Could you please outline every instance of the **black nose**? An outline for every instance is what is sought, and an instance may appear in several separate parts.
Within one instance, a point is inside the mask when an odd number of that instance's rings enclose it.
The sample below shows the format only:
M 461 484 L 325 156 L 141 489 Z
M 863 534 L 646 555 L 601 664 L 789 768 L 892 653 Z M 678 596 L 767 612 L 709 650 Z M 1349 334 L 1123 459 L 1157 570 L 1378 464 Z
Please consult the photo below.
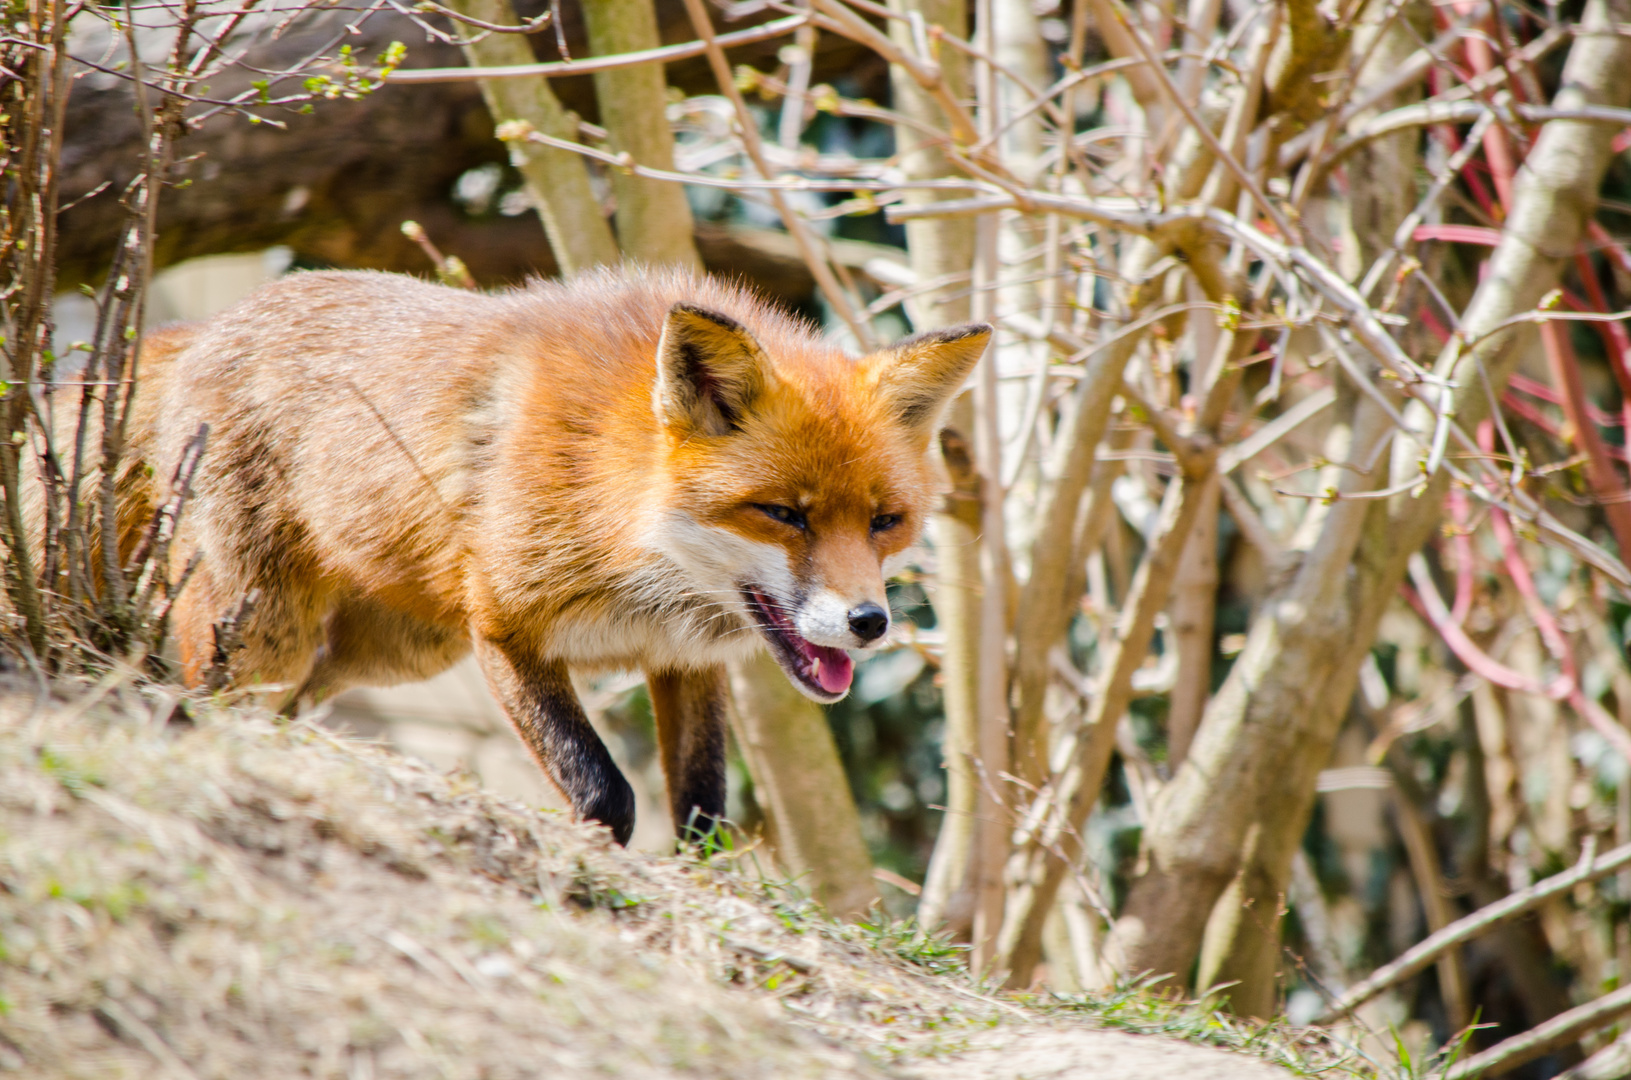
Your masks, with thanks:
M 848 612 L 848 619 L 851 630 L 863 641 L 870 642 L 882 636 L 888 630 L 889 618 L 887 611 L 876 603 L 866 602 Z

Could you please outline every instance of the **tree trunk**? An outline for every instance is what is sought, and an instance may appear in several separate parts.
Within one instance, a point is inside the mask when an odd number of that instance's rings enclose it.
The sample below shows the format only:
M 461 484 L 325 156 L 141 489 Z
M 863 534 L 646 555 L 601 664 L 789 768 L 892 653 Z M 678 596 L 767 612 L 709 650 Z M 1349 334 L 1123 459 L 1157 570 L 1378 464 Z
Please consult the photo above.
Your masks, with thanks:
M 509 142 L 511 161 L 523 176 L 561 270 L 568 276 L 594 266 L 617 262 L 618 246 L 594 193 L 585 159 L 576 154 L 511 138 Z M 480 87 L 498 129 L 515 120 L 556 139 L 577 141 L 578 121 L 564 110 L 544 78 L 483 80 Z M 531 47 L 522 35 L 493 32 L 462 46 L 471 67 L 517 65 L 536 62 Z M 511 26 L 520 23 L 509 0 L 451 0 L 450 9 L 483 22 Z
M 789 683 L 773 658 L 762 652 L 749 661 L 731 665 L 732 724 L 753 779 L 757 798 L 769 818 L 770 834 L 778 861 L 789 875 L 807 875 L 803 882 L 817 901 L 836 917 L 855 917 L 865 914 L 878 899 L 870 856 L 861 835 L 859 815 L 824 713 Z
M 946 808 L 929 866 L 917 916 L 926 927 L 946 922 L 960 935 L 967 935 L 973 920 L 968 878 L 979 780 L 975 770 L 980 587 L 978 540 L 979 490 L 970 452 L 974 416 L 971 395 L 965 394 L 951 406 L 943 447 L 952 490 L 929 526 L 936 562 L 931 599 L 944 640 L 940 675 L 946 720 L 942 752 L 947 771 Z M 919 331 L 968 321 L 970 309 L 965 282 L 955 278 L 969 273 L 973 261 L 974 231 L 969 218 L 951 218 L 907 222 L 907 246 L 915 279 L 925 287 L 907 306 L 915 329 Z M 941 149 L 916 128 L 902 124 L 895 131 L 903 173 L 913 181 L 957 174 Z M 943 119 L 937 102 L 907 73 L 898 66 L 890 68 L 895 108 L 909 119 L 935 128 Z M 920 15 L 926 24 L 963 32 L 969 20 L 964 0 L 891 0 L 891 10 Z M 966 76 L 961 55 L 943 48 L 937 54 L 941 77 L 959 99 L 966 95 Z M 908 24 L 893 20 L 889 31 L 899 48 L 917 50 Z M 932 192 L 909 192 L 907 203 L 933 201 Z
M 617 238 L 625 255 L 646 264 L 702 267 L 692 237 L 692 216 L 682 185 L 613 170 L 609 176 L 616 201 Z M 672 172 L 674 166 L 673 135 L 666 116 L 667 88 L 660 65 L 644 65 L 595 73 L 594 79 L 601 123 L 610 134 L 613 153 L 628 153 L 638 165 Z M 656 48 L 661 44 L 652 0 L 598 0 L 582 5 L 594 54 L 608 55 Z
M 1172 692 L 1168 720 L 1168 767 L 1176 768 L 1183 762 L 1211 691 L 1214 625 L 1219 577 L 1217 554 L 1220 487 L 1216 478 L 1207 488 L 1193 529 L 1187 541 L 1173 589 L 1171 620 L 1171 646 L 1177 653 L 1177 679 Z
M 1201 986 L 1232 982 L 1231 1006 L 1242 1014 L 1267 1017 L 1273 1013 L 1279 998 L 1281 917 L 1290 883 L 1291 860 L 1302 839 L 1302 831 L 1291 833 L 1274 808 L 1265 808 L 1257 826 L 1262 830 L 1245 864 L 1217 903 L 1203 941 L 1197 981 Z M 1347 161 L 1352 197 L 1348 204 L 1348 235 L 1343 238 L 1343 251 L 1353 253 L 1341 271 L 1355 282 L 1391 247 L 1395 231 L 1416 204 L 1415 177 L 1419 165 L 1418 138 L 1412 132 L 1370 142 Z M 1374 3 L 1369 6 L 1352 45 L 1357 56 L 1370 49 L 1370 59 L 1359 75 L 1354 93 L 1363 95 L 1369 87 L 1387 78 L 1414 47 L 1415 40 L 1390 6 Z M 1401 104 L 1410 93 L 1379 103 L 1378 110 Z M 1336 453 L 1349 452 L 1349 462 L 1367 462 L 1343 446 Z M 1322 753 L 1315 767 L 1323 767 L 1327 757 Z M 1355 392 L 1350 386 L 1343 391 L 1350 399 Z M 1341 715 L 1332 720 L 1340 728 Z
M 1296 846 L 1301 830 L 1263 829 L 1263 812 L 1284 812 L 1243 792 L 1237 801 L 1218 801 L 1217 789 L 1249 784 L 1271 769 L 1297 769 L 1308 753 L 1322 766 L 1327 755 L 1300 739 L 1259 728 L 1259 712 L 1302 722 L 1321 701 L 1320 687 L 1335 676 L 1352 624 L 1343 571 L 1360 539 L 1368 503 L 1349 500 L 1326 507 L 1322 530 L 1288 589 L 1265 604 L 1230 675 L 1208 709 L 1184 763 L 1154 803 L 1144 838 L 1149 867 L 1133 884 L 1111 940 L 1131 971 L 1150 970 L 1184 979 L 1216 902 L 1226 922 L 1216 928 L 1232 934 L 1255 932 L 1272 938 L 1278 930 L 1277 884 L 1259 868 L 1283 856 L 1288 873 L 1291 850 L 1263 851 L 1270 844 Z M 1333 461 L 1363 460 L 1389 432 L 1380 409 L 1366 401 L 1353 421 L 1351 440 L 1341 428 L 1332 437 L 1350 443 Z M 1332 465 L 1327 482 L 1348 493 L 1375 486 L 1380 478 L 1365 479 Z M 1241 975 L 1227 966 L 1230 948 L 1213 950 L 1218 966 L 1201 974 L 1207 984 Z M 1253 834 L 1250 850 L 1258 856 L 1224 901 L 1218 899 L 1234 881 Z M 1237 987 L 1231 996 L 1237 1010 L 1266 1016 L 1261 1003 L 1245 999 Z M 1282 682 L 1264 678 L 1283 669 Z M 1254 989 L 1262 971 L 1252 969 Z
M 1185 973 L 1197 953 L 1209 911 L 1235 873 L 1241 848 L 1254 823 L 1273 824 L 1273 842 L 1259 845 L 1265 895 L 1284 888 L 1290 860 L 1311 813 L 1315 785 L 1381 618 L 1404 576 L 1407 560 L 1432 533 L 1449 479 L 1441 471 L 1418 498 L 1399 496 L 1391 504 L 1338 502 L 1330 508 L 1296 576 L 1263 609 L 1226 684 L 1208 709 L 1187 762 L 1163 792 L 1144 834 L 1148 869 L 1134 881 L 1114 934 L 1132 970 Z M 1545 125 L 1518 179 L 1509 221 L 1463 320 L 1463 336 L 1474 340 L 1514 314 L 1532 309 L 1557 282 L 1592 213 L 1612 151 L 1613 129 L 1556 119 Z M 1626 105 L 1631 98 L 1631 41 L 1615 36 L 1610 27 L 1631 17 L 1629 0 L 1591 0 L 1582 25 L 1597 32 L 1578 36 L 1566 63 L 1557 106 Z M 1507 329 L 1480 341 L 1475 351 L 1498 394 L 1518 361 L 1521 329 Z M 1469 428 L 1487 413 L 1486 386 L 1468 378 L 1454 400 L 1455 415 Z M 1387 433 L 1362 410 L 1354 425 L 1356 450 Z M 1446 377 L 1457 359 L 1453 346 L 1441 357 L 1439 374 Z M 1414 469 L 1415 446 L 1407 447 L 1408 468 Z
M 979 544 L 980 594 L 976 692 L 975 763 L 978 781 L 970 872 L 973 901 L 971 968 L 980 973 L 989 972 L 1003 918 L 1004 900 L 1003 871 L 1019 806 L 1010 803 L 1011 788 L 1007 780 L 1013 769 L 1010 733 L 1008 661 L 1011 573 L 1005 530 L 1006 521 L 999 417 L 998 352 L 994 341 L 976 370 L 974 460 L 979 480 L 980 529 Z M 975 318 L 995 322 L 994 290 L 999 276 L 999 223 L 989 215 L 976 222 L 976 259 L 973 277 Z

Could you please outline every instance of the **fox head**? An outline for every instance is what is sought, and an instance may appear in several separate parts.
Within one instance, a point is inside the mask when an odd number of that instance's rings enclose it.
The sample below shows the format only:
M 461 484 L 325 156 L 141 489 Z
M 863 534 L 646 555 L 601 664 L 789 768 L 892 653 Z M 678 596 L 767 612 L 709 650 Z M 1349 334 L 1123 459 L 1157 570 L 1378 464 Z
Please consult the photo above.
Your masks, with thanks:
M 945 407 L 969 375 L 990 340 L 990 326 L 968 325 L 913 336 L 856 361 L 814 339 L 777 331 L 762 341 L 728 315 L 683 303 L 669 310 L 659 341 L 652 403 L 666 447 L 669 493 L 659 546 L 687 575 L 700 600 L 711 600 L 738 623 L 733 632 L 761 636 L 795 686 L 817 702 L 837 701 L 848 692 L 854 669 L 848 650 L 880 646 L 891 624 L 884 581 L 897 557 L 919 536 L 938 486 L 929 450 Z

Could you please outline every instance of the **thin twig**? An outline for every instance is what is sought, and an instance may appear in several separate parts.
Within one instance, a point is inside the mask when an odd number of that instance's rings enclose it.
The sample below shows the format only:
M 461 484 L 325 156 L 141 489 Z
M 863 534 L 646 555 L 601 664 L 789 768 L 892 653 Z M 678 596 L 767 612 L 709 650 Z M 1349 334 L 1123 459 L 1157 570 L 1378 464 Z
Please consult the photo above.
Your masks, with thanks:
M 438 83 L 496 79 L 543 77 L 550 78 L 603 71 L 652 63 L 666 63 L 703 55 L 709 50 L 707 41 L 698 40 L 654 49 L 583 60 L 485 67 L 398 69 L 382 76 L 382 80 L 391 84 Z M 806 14 L 773 21 L 748 29 L 719 35 L 715 40 L 720 47 L 733 47 L 772 39 L 792 33 L 810 21 L 810 16 Z
M 1501 924 L 1537 908 L 1553 897 L 1567 892 L 1577 885 L 1595 881 L 1631 863 L 1631 843 L 1614 849 L 1596 858 L 1589 851 L 1574 868 L 1531 885 L 1450 924 L 1413 947 L 1348 990 L 1335 1005 L 1314 1019 L 1315 1023 L 1331 1023 L 1392 986 L 1419 973 L 1434 962 L 1444 952 L 1466 941 L 1480 936 Z
M 1458 1065 L 1447 1074 L 1446 1080 L 1471 1080 L 1476 1077 L 1495 1076 L 1544 1055 L 1553 1049 L 1573 1043 L 1585 1034 L 1631 1012 L 1631 985 L 1627 985 L 1593 1001 L 1560 1014 L 1524 1033 L 1506 1040 Z

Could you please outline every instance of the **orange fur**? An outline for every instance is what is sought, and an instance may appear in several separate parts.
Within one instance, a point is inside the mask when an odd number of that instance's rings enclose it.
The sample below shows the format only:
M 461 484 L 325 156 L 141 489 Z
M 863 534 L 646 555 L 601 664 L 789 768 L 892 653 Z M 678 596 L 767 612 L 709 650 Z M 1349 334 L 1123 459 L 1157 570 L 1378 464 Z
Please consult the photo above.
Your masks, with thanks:
M 842 649 L 867 646 L 865 613 L 883 602 L 882 563 L 916 537 L 936 487 L 927 452 L 941 406 L 964 380 L 989 336 L 984 326 L 922 337 L 855 361 L 796 321 L 730 284 L 680 273 L 607 271 L 488 296 L 376 273 L 301 273 L 268 287 L 206 324 L 169 330 L 144 364 L 133 443 L 163 479 L 200 423 L 210 424 L 209 442 L 174 554 L 179 563 L 201 548 L 204 561 L 172 615 L 185 676 L 196 684 L 221 667 L 235 684 L 278 684 L 309 700 L 349 686 L 429 677 L 475 647 L 490 683 L 545 769 L 580 811 L 628 835 L 622 782 L 571 697 L 566 668 L 644 668 L 665 678 L 667 746 L 724 744 L 671 729 L 717 722 L 718 665 L 769 640 L 798 686 L 827 701 L 848 682 Z M 218 624 L 253 595 L 231 656 L 218 649 Z M 704 820 L 723 812 L 723 773 L 694 793 Z M 682 787 L 673 770 L 712 776 L 707 766 L 664 752 L 672 791 Z

